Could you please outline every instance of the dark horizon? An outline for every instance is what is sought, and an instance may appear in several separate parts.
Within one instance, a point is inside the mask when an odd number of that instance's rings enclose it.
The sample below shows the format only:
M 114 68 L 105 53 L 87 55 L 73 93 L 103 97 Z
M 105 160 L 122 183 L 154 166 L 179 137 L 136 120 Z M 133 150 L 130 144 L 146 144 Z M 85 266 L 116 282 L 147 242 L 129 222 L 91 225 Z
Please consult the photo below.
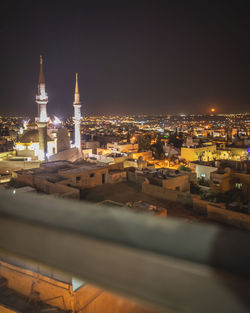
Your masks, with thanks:
M 35 101 L 39 71 L 39 55 L 43 54 L 46 85 L 49 98 L 48 113 L 59 116 L 70 116 L 74 113 L 72 105 L 74 88 L 75 72 L 79 72 L 79 84 L 83 115 L 107 114 L 189 114 L 193 113 L 207 114 L 213 106 L 217 113 L 243 113 L 249 110 L 250 96 L 249 89 L 250 63 L 249 59 L 250 51 L 249 35 L 250 27 L 250 10 L 248 1 L 211 1 L 204 3 L 197 1 L 178 1 L 174 2 L 164 1 L 147 2 L 143 1 L 106 2 L 100 1 L 9 1 L 1 6 L 1 33 L 2 37 L 0 115 L 35 115 L 37 108 Z

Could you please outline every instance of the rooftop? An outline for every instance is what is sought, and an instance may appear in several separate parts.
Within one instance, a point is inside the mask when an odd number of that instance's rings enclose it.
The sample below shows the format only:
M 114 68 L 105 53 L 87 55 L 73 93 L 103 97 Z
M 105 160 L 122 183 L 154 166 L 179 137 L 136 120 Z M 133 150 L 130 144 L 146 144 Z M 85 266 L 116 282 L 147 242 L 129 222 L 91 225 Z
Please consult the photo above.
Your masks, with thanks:
M 239 161 L 233 160 L 218 160 L 216 161 L 207 161 L 209 162 L 203 161 L 197 161 L 191 162 L 191 163 L 199 165 L 203 165 L 212 167 L 216 167 L 220 169 L 230 168 L 233 172 L 249 173 L 250 171 L 250 160 Z
M 62 168 L 60 169 L 60 173 L 77 173 L 83 171 L 88 171 L 98 169 L 107 168 L 107 164 L 98 162 L 99 163 L 92 163 L 85 161 L 84 163 L 82 162 L 81 164 L 73 165 L 72 167 L 68 168 Z
M 150 170 L 151 169 L 136 170 L 136 172 L 138 175 L 142 175 L 149 178 L 168 179 L 175 178 L 173 177 L 183 176 L 187 174 L 187 172 L 166 168 L 158 168 L 160 169 L 154 168 L 156 169 Z

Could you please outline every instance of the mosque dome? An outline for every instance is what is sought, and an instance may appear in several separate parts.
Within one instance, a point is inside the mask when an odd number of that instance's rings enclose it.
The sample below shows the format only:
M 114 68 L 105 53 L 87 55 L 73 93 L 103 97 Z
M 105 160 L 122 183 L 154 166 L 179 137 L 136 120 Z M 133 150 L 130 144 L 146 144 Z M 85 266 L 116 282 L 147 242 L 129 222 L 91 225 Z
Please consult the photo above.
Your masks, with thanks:
M 22 143 L 39 142 L 39 137 L 38 130 L 36 129 L 31 129 L 33 130 L 29 130 L 24 133 L 20 138 L 19 142 Z M 47 142 L 49 141 L 53 141 L 50 136 L 47 135 Z

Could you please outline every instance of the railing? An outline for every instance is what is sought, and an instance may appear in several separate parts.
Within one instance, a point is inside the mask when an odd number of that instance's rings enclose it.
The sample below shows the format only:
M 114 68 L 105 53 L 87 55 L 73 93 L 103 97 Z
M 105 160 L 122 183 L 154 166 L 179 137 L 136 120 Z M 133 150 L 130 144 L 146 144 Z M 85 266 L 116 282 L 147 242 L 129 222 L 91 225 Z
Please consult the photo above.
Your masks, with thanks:
M 137 300 L 153 308 L 159 308 L 163 311 L 198 313 L 214 312 L 223 313 L 244 313 L 250 311 L 250 286 L 249 282 L 250 270 L 250 233 L 212 225 L 189 223 L 179 220 L 165 219 L 137 213 L 121 209 L 103 207 L 84 202 L 58 199 L 52 197 L 18 193 L 14 194 L 10 191 L 0 192 L 0 245 L 1 253 L 8 254 L 32 260 L 79 278 L 106 289 Z

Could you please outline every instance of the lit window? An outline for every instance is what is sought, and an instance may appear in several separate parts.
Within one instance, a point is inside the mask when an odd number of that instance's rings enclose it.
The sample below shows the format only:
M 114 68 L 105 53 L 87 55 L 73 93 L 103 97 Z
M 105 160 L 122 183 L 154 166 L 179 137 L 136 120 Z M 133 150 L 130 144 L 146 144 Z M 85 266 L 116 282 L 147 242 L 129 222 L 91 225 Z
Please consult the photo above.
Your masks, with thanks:
M 242 188 L 242 183 L 236 183 L 235 185 L 236 189 L 241 190 Z

